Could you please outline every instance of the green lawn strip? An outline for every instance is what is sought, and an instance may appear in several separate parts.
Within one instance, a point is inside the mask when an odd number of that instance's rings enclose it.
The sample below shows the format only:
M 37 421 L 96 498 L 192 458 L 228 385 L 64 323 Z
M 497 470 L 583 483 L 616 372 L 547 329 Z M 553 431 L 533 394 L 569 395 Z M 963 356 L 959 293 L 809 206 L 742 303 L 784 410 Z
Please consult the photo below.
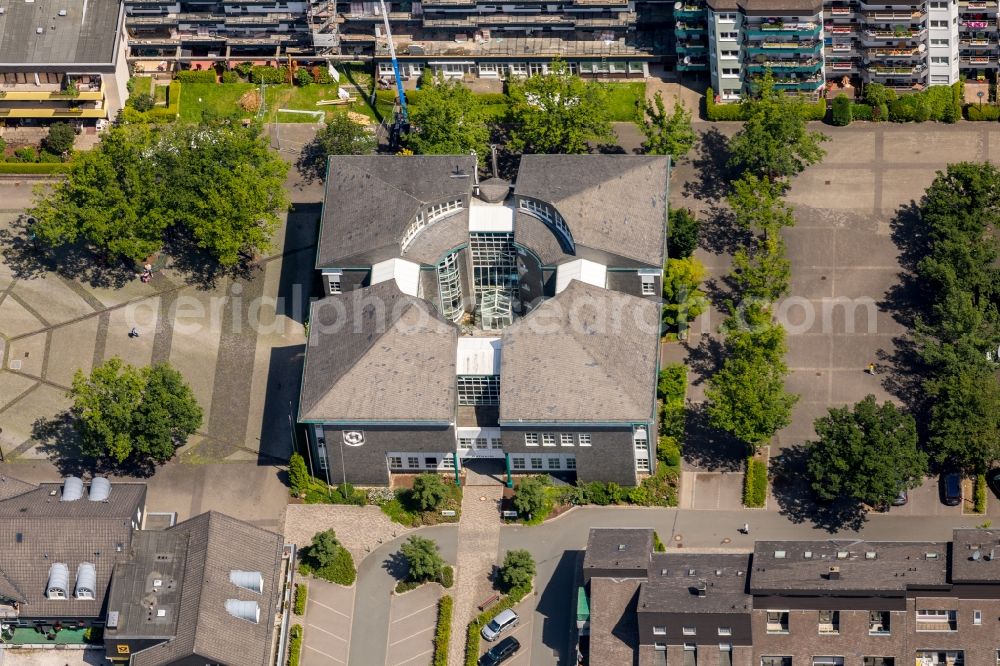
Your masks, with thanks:
M 253 84 L 248 83 L 226 84 L 196 83 L 184 83 L 181 87 L 180 120 L 188 122 L 201 122 L 205 110 L 216 117 L 251 117 L 255 114 L 244 111 L 239 105 L 239 99 L 244 93 L 257 87 Z
M 609 120 L 613 122 L 633 122 L 640 119 L 640 109 L 645 97 L 646 84 L 642 82 L 633 82 L 629 83 L 612 83 L 606 84 L 608 89 L 607 110 L 609 114 Z
M 168 85 L 156 85 L 154 91 L 154 100 L 157 105 L 167 106 L 168 101 Z

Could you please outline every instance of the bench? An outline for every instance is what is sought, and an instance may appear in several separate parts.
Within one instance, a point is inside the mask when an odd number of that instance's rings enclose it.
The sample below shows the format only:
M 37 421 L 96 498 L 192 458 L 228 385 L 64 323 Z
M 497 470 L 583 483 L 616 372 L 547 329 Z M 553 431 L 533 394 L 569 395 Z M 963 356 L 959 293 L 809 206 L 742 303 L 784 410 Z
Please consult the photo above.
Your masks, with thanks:
M 495 594 L 490 597 L 478 605 L 478 610 L 483 611 L 490 606 L 497 602 L 500 598 L 500 594 Z

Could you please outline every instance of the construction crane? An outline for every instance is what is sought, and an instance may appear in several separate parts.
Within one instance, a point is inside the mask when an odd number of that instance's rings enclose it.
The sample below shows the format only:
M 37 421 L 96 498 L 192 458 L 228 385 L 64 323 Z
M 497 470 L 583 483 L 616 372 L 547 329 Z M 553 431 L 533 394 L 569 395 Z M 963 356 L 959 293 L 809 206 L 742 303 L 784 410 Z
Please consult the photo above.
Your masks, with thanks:
M 385 0 L 379 0 L 386 35 L 388 42 L 388 46 L 398 94 L 401 110 L 402 119 L 405 124 L 408 124 L 408 110 L 401 76 L 390 27 L 389 14 L 386 5 Z

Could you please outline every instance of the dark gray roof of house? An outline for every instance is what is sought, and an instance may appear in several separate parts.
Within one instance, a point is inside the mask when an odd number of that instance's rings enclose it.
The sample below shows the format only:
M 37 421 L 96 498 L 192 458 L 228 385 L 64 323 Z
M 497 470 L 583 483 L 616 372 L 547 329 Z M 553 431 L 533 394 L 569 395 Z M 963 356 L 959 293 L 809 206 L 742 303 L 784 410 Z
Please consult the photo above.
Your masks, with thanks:
M 467 245 L 469 241 L 468 222 L 468 209 L 450 216 L 422 230 L 411 242 L 405 251 L 399 256 L 409 261 L 426 265 L 437 265 L 448 251 L 460 246 Z
M 593 578 L 590 584 L 591 611 L 590 618 L 590 663 L 620 666 L 633 666 L 637 662 L 639 642 L 638 621 L 636 609 L 640 579 L 631 579 Z
M 383 155 L 379 156 L 331 156 L 329 161 L 316 267 L 344 267 L 369 265 L 375 261 L 400 255 L 399 245 L 405 232 L 418 212 L 428 204 L 463 196 L 467 205 L 472 192 L 476 161 L 473 156 L 415 156 L 405 157 Z M 467 218 L 465 209 L 457 215 Z
M 132 537 L 132 522 L 138 520 L 137 511 L 144 504 L 146 489 L 144 484 L 113 482 L 107 502 L 91 502 L 85 493 L 81 500 L 60 502 L 61 484 L 47 483 L 0 501 L 0 595 L 21 602 L 21 616 L 34 618 L 57 617 L 99 617 L 114 564 L 127 557 Z M 85 561 L 94 564 L 97 576 L 96 599 L 90 600 L 67 599 L 49 600 L 45 596 L 50 568 L 53 563 L 65 563 L 69 570 L 71 587 L 75 581 L 77 567 Z
M 542 264 L 552 266 L 560 263 L 565 260 L 571 260 L 575 257 L 564 250 L 558 240 L 553 231 L 537 218 L 521 211 L 517 210 L 514 217 L 514 239 L 517 244 L 528 249 L 539 258 Z
M 749 613 L 752 607 L 752 596 L 746 591 L 750 554 L 672 553 L 654 553 L 649 568 L 648 580 L 642 585 L 638 603 L 638 612 L 729 613 Z M 704 582 L 706 596 L 698 597 L 698 586 Z
M 89 0 L 85 2 L 68 2 L 64 0 L 33 0 L 29 2 L 20 1 L 4 3 L 5 12 L 0 15 L 0 66 L 40 66 L 60 64 L 73 65 L 112 65 L 116 59 L 116 49 L 120 35 L 120 19 L 123 14 L 122 3 L 116 0 Z M 66 16 L 58 16 L 63 9 Z M 42 33 L 38 35 L 37 28 L 42 28 Z
M 403 294 L 393 280 L 313 302 L 300 403 L 300 418 L 308 420 L 366 422 L 423 421 L 451 421 L 454 416 L 457 327 L 443 318 L 431 304 L 419 298 Z
M 1000 529 L 955 529 L 953 533 L 952 568 L 952 583 L 993 583 L 1000 582 Z
M 660 306 L 657 302 L 597 287 L 574 280 L 565 290 L 545 302 L 504 330 L 502 340 L 500 422 L 624 422 L 650 419 L 654 411 L 659 336 Z
M 590 528 L 583 566 L 584 571 L 591 570 L 625 569 L 629 570 L 646 569 L 653 549 L 653 530 L 633 528 Z
M 489 203 L 500 203 L 510 194 L 511 182 L 496 177 L 492 177 L 482 181 L 479 186 L 479 198 Z
M 0 500 L 4 500 L 12 497 L 26 493 L 36 488 L 36 486 L 32 484 L 7 476 L 0 476 Z
M 862 540 L 829 540 L 825 541 L 760 541 L 755 544 L 749 591 L 755 594 L 820 591 L 829 592 L 878 591 L 903 593 L 907 588 L 947 587 L 948 547 L 947 542 L 870 542 Z M 839 575 L 830 577 L 831 567 L 839 567 Z
M 272 635 L 279 603 L 280 573 L 283 543 L 281 536 L 217 512 L 207 512 L 179 524 L 160 534 L 171 534 L 186 542 L 179 598 L 173 598 L 177 608 L 175 631 L 172 639 L 137 653 L 132 658 L 132 666 L 162 666 L 195 655 L 211 663 L 253 666 L 265 666 L 270 662 Z M 225 607 L 228 599 L 258 602 L 261 617 L 257 623 L 231 616 Z M 230 573 L 234 570 L 262 573 L 263 585 L 260 594 L 240 587 L 230 582 Z M 137 543 L 147 551 L 136 556 L 154 569 L 159 565 L 147 552 L 170 543 L 157 536 Z M 118 596 L 117 590 L 109 603 L 109 612 L 116 609 L 111 603 L 121 598 L 130 612 L 144 614 L 142 606 Z M 127 627 L 134 621 L 126 619 Z
M 525 155 L 521 158 L 514 195 L 533 198 L 552 204 L 558 210 L 571 231 L 575 244 L 642 262 L 657 267 L 663 264 L 670 158 L 665 156 L 593 155 Z

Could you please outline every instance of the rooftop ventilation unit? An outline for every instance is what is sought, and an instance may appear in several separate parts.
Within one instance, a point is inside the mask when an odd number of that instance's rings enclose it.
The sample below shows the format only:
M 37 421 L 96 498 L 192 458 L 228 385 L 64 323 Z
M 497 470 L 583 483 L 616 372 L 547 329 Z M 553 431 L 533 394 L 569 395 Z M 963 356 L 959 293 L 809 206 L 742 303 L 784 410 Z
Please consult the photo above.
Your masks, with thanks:
M 63 17 L 67 16 L 67 10 L 63 9 L 62 9 L 58 11 L 58 16 Z
M 261 572 L 255 572 L 236 570 L 231 570 L 229 576 L 230 582 L 238 587 L 252 591 L 259 594 L 262 592 L 263 582 Z
M 75 599 L 87 600 L 91 600 L 95 599 L 95 593 L 97 585 L 96 576 L 96 570 L 94 564 L 86 562 L 82 562 L 78 567 L 76 577 L 76 584 L 74 593 Z
M 785 559 L 786 555 L 786 551 L 782 550 L 778 550 L 774 551 L 774 558 L 777 559 Z
M 88 497 L 90 501 L 99 502 L 106 502 L 110 496 L 111 488 L 111 483 L 106 477 L 94 477 L 91 482 Z
M 84 494 L 84 485 L 82 479 L 72 476 L 67 476 L 64 480 L 61 501 L 76 501 L 82 498 Z
M 702 598 L 707 596 L 707 582 L 704 580 L 699 580 L 697 587 L 697 596 Z
M 831 580 L 840 580 L 840 566 L 832 566 L 829 568 L 828 579 Z
M 53 563 L 50 567 L 46 592 L 46 598 L 51 600 L 58 599 L 66 599 L 68 596 L 69 571 L 67 565 L 63 563 Z
M 117 628 L 119 623 L 120 613 L 119 611 L 109 611 L 106 623 L 106 628 Z
M 260 610 L 257 601 L 246 601 L 234 599 L 228 599 L 225 603 L 226 611 L 233 617 L 255 623 L 259 623 Z
M 873 560 L 877 558 L 877 554 L 876 551 L 867 551 L 865 555 L 865 559 L 869 560 Z

